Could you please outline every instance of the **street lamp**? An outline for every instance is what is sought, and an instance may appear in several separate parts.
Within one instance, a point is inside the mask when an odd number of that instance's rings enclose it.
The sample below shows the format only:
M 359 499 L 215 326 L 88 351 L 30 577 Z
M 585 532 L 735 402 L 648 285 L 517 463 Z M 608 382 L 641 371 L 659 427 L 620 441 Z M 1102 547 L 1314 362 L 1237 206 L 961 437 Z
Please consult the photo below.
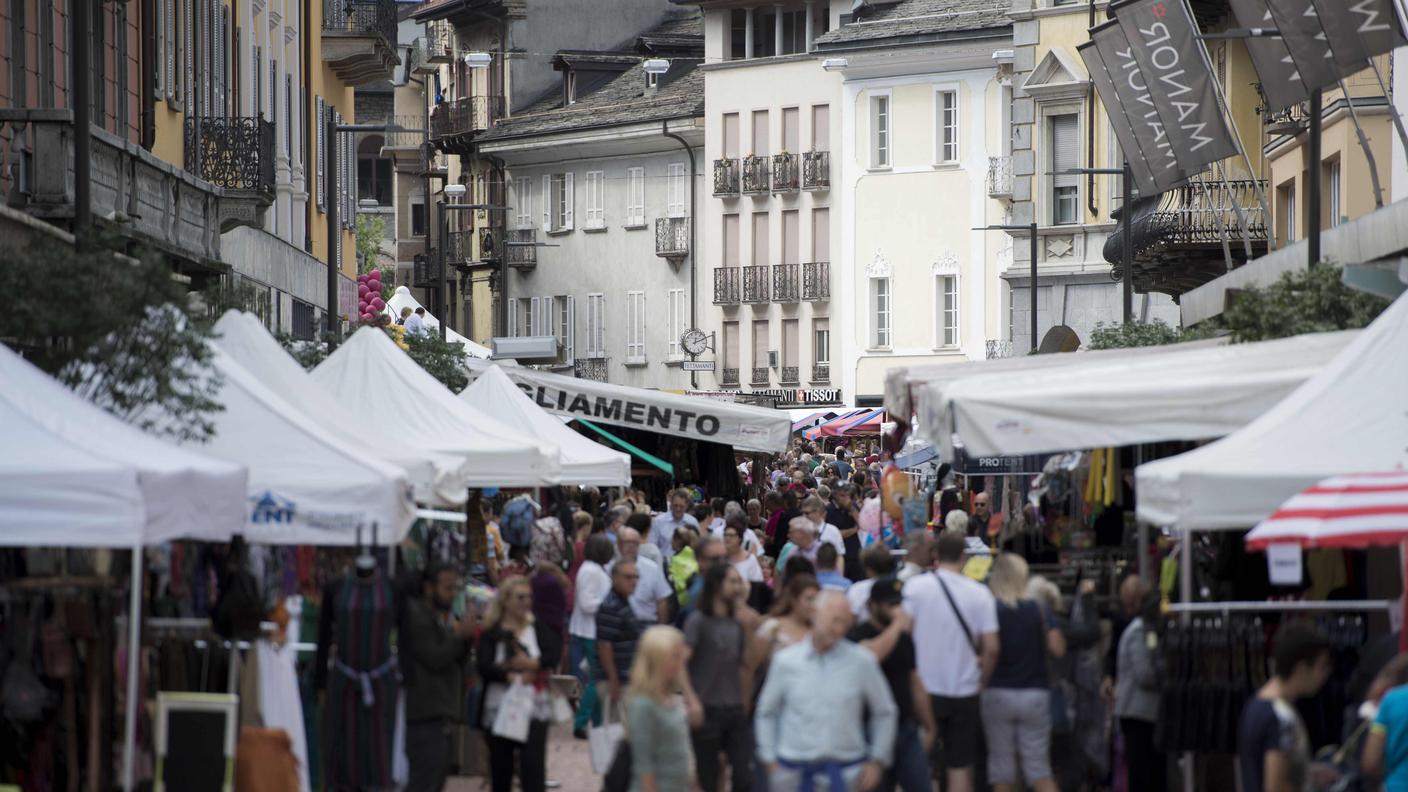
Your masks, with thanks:
M 1036 353 L 1038 346 L 1037 296 L 1038 258 L 1038 224 L 1034 222 L 1026 225 L 997 224 L 973 228 L 972 230 L 1028 231 L 1030 239 L 1030 283 L 1029 287 L 1030 303 L 1031 352 Z
M 484 52 L 472 52 L 463 54 L 463 61 L 466 67 L 475 70 L 481 70 L 487 68 L 492 62 L 493 57 L 492 53 Z
M 644 71 L 648 74 L 658 76 L 666 73 L 670 66 L 670 61 L 662 58 L 652 58 L 644 61 L 643 66 Z
M 849 59 L 842 57 L 833 57 L 823 59 L 821 66 L 825 71 L 832 72 L 845 70 L 849 65 Z

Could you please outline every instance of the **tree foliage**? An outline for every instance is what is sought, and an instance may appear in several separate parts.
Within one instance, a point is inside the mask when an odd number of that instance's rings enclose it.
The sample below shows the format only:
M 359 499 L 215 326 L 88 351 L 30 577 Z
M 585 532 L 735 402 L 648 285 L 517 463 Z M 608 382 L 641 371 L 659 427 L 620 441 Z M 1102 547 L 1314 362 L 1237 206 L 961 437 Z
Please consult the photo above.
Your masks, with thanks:
M 82 252 L 61 241 L 37 236 L 23 247 L 0 247 L 0 289 L 13 299 L 0 314 L 0 336 L 29 360 L 102 408 L 142 428 L 180 440 L 205 441 L 213 432 L 212 414 L 222 409 L 217 400 L 221 381 L 211 365 L 210 332 L 203 310 L 190 311 L 187 288 L 172 277 L 171 269 L 157 256 L 138 250 L 121 253 L 127 242 L 98 230 Z
M 1247 289 L 1229 297 L 1229 305 L 1221 321 L 1236 343 L 1277 339 L 1300 334 L 1366 327 L 1390 303 L 1386 300 L 1348 287 L 1341 280 L 1342 268 L 1328 263 L 1286 274 L 1268 287 Z
M 409 355 L 429 373 L 454 393 L 458 393 L 468 385 L 468 377 L 466 368 L 467 354 L 462 343 L 442 340 L 437 332 L 425 332 L 423 333 L 405 333 L 405 341 L 409 349 Z
M 1094 329 L 1086 348 L 1090 350 L 1153 346 L 1176 343 L 1182 340 L 1180 330 L 1172 327 L 1161 320 L 1156 319 L 1151 322 L 1136 322 L 1125 324 L 1106 325 L 1101 323 Z

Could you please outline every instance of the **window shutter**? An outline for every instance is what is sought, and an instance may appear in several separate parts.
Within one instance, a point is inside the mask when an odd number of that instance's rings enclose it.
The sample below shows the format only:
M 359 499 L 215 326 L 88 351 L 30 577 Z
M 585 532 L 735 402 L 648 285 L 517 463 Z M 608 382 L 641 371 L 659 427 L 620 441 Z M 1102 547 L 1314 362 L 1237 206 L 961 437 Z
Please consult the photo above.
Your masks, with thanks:
M 191 110 L 194 96 L 193 84 L 194 80 L 194 57 L 193 48 L 194 34 L 193 13 L 194 9 L 192 0 L 183 0 L 184 10 L 182 29 L 184 79 L 183 86 L 183 98 L 187 111 Z
M 574 174 L 569 172 L 565 174 L 563 182 L 564 200 L 563 223 L 563 228 L 569 230 L 574 227 Z
M 316 177 L 314 181 L 314 189 L 317 207 L 326 210 L 325 167 L 326 158 L 325 121 L 326 108 L 321 97 L 317 97 L 315 101 L 316 105 L 316 127 L 315 131 L 316 149 L 315 153 L 316 163 Z
M 157 62 L 155 72 L 155 90 L 157 98 L 166 98 L 166 91 L 168 67 L 168 41 L 166 27 L 169 14 L 165 0 L 157 0 L 154 11 L 156 18 L 155 25 Z
M 542 180 L 543 214 L 543 230 L 547 232 L 552 230 L 552 216 L 554 209 L 554 197 L 552 193 L 552 179 L 551 175 L 543 175 Z
M 518 300 L 515 299 L 507 301 L 507 333 L 509 337 L 514 337 L 518 336 Z
M 226 115 L 225 110 L 227 70 L 228 60 L 226 56 L 224 35 L 228 24 L 228 9 L 221 4 L 217 9 L 217 13 L 213 20 L 215 28 L 213 38 L 213 58 L 216 66 L 214 72 L 214 106 L 211 111 L 211 115 L 222 117 Z
M 1051 143 L 1052 147 L 1051 160 L 1052 170 L 1055 174 L 1053 184 L 1057 187 L 1067 187 L 1078 186 L 1078 176 L 1073 174 L 1061 174 L 1062 171 L 1078 167 L 1079 141 L 1077 115 L 1051 116 Z
M 565 357 L 566 362 L 570 363 L 575 360 L 575 297 L 571 295 L 565 296 L 566 304 L 566 326 L 564 335 L 566 340 Z

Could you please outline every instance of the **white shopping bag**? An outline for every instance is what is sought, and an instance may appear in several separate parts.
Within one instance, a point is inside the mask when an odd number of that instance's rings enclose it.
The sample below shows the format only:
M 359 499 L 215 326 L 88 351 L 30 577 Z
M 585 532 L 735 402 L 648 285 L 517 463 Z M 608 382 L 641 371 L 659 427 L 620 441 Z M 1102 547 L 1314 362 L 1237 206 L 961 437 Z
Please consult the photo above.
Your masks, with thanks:
M 527 741 L 533 715 L 535 690 L 532 686 L 516 680 L 504 694 L 493 722 L 491 732 L 495 736 L 522 743 Z
M 553 722 L 560 724 L 570 723 L 574 718 L 574 711 L 572 706 L 565 696 L 554 694 L 551 698 Z
M 604 722 L 601 726 L 588 726 L 588 740 L 592 765 L 595 773 L 602 776 L 610 769 L 618 748 L 625 736 L 625 726 L 619 720 L 615 723 L 611 722 L 610 713 L 613 708 L 609 707 Z

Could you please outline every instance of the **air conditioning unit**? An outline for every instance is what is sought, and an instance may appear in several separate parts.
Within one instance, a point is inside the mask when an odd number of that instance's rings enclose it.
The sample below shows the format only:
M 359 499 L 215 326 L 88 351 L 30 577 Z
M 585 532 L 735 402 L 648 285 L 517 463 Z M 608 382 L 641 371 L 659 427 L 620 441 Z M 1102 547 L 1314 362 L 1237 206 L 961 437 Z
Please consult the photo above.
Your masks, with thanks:
M 768 351 L 768 366 L 772 369 L 777 369 L 779 366 L 779 353 L 776 351 Z

